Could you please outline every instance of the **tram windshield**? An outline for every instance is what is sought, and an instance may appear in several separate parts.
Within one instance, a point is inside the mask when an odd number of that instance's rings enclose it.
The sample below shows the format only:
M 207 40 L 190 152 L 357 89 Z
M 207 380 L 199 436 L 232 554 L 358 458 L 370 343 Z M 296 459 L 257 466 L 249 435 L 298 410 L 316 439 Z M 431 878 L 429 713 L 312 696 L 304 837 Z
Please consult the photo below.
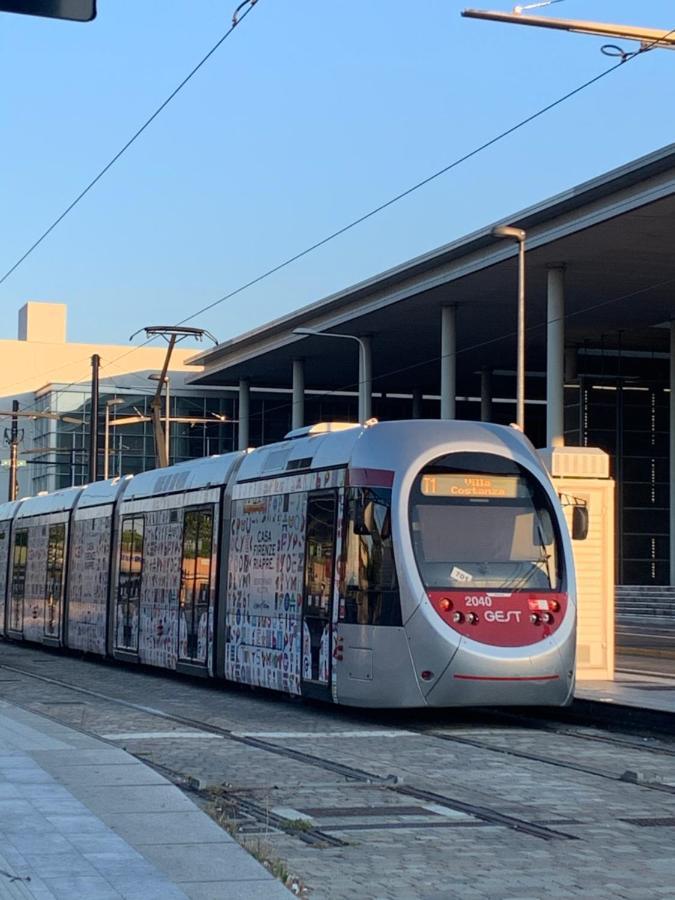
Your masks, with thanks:
M 559 540 L 549 499 L 534 477 L 514 462 L 491 454 L 475 453 L 455 453 L 437 460 L 422 471 L 417 478 L 411 496 L 411 529 L 416 561 L 426 587 L 443 589 L 560 590 L 560 561 Z

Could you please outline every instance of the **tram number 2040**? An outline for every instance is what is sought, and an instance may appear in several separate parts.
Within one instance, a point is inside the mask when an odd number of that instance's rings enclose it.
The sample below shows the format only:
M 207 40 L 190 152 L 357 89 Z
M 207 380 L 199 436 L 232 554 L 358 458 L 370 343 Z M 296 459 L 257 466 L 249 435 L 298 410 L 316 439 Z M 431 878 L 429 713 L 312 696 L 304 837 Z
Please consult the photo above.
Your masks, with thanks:
M 467 607 L 492 607 L 492 598 L 487 596 L 476 596 L 478 595 L 470 596 L 466 595 L 465 598 L 465 602 Z

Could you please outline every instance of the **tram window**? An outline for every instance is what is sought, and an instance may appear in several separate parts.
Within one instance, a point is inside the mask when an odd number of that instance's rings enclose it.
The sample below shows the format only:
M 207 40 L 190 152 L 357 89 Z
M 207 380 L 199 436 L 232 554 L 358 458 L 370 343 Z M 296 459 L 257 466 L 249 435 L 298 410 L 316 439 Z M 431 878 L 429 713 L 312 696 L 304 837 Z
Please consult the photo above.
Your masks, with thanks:
M 11 630 L 21 631 L 23 627 L 23 602 L 25 593 L 28 543 L 28 529 L 20 529 L 16 531 L 13 553 L 11 592 L 10 621 L 9 626 Z
M 143 560 L 143 545 L 144 521 L 142 516 L 123 518 L 121 536 L 117 613 L 117 631 L 116 642 L 119 649 L 137 650 L 141 585 Z
M 61 600 L 64 568 L 66 527 L 64 523 L 50 525 L 48 536 L 46 593 L 45 600 L 46 605 L 44 625 L 45 635 L 51 635 L 57 634 L 59 629 L 59 608 Z
M 335 512 L 336 502 L 335 495 L 331 494 L 312 496 L 308 500 L 307 517 L 306 562 L 306 600 L 305 615 L 325 618 L 329 613 L 335 546 Z
M 353 624 L 398 626 L 402 624 L 400 601 L 391 534 L 391 491 L 387 489 L 353 488 L 348 492 L 347 507 L 347 525 L 344 542 L 340 584 L 341 610 L 341 620 Z
M 546 494 L 533 477 L 514 462 L 487 454 L 457 453 L 437 461 L 420 473 L 411 496 L 411 525 L 414 554 L 426 587 L 463 589 L 470 585 L 475 588 L 560 590 L 560 558 L 557 533 Z

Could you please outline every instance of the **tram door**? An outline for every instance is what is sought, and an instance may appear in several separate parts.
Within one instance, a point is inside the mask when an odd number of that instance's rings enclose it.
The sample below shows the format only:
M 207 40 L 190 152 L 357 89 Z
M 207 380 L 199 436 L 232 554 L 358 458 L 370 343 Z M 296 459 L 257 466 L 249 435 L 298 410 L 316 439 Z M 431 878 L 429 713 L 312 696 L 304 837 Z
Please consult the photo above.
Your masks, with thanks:
M 60 637 L 62 613 L 62 601 L 64 574 L 66 529 L 65 523 L 50 525 L 48 535 L 47 564 L 44 617 L 44 637 L 53 639 Z
M 181 583 L 179 599 L 179 660 L 204 665 L 207 661 L 213 533 L 213 506 L 207 508 L 186 510 L 184 514 Z
M 142 515 L 124 517 L 122 523 L 116 621 L 115 649 L 133 653 L 138 653 L 141 586 L 143 562 L 143 549 L 144 519 Z
M 307 504 L 307 524 L 302 629 L 302 677 L 304 692 L 311 694 L 313 686 L 318 689 L 315 693 L 319 696 L 324 695 L 330 683 L 332 603 L 336 534 L 337 493 L 332 491 L 309 494 Z

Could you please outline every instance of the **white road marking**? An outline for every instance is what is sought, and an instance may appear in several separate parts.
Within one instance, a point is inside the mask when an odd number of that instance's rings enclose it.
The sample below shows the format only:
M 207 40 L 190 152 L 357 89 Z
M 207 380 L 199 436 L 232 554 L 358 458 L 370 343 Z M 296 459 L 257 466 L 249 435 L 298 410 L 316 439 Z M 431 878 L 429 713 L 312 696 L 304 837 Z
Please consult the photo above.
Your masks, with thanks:
M 416 736 L 415 732 L 401 730 L 383 731 L 333 731 L 279 732 L 232 732 L 233 736 L 242 737 L 277 739 L 312 738 L 331 738 L 335 737 L 344 738 L 394 738 L 404 736 Z
M 102 734 L 101 737 L 108 740 L 134 740 L 157 739 L 217 739 L 222 740 L 224 736 L 209 732 L 191 731 L 157 731 L 155 732 L 144 732 L 112 733 Z
M 448 818 L 472 818 L 468 814 L 434 803 L 423 804 L 423 808 L 428 811 Z
M 273 807 L 271 811 L 275 814 L 287 820 L 294 821 L 300 820 L 309 824 L 314 824 L 314 818 L 296 809 L 289 807 Z

